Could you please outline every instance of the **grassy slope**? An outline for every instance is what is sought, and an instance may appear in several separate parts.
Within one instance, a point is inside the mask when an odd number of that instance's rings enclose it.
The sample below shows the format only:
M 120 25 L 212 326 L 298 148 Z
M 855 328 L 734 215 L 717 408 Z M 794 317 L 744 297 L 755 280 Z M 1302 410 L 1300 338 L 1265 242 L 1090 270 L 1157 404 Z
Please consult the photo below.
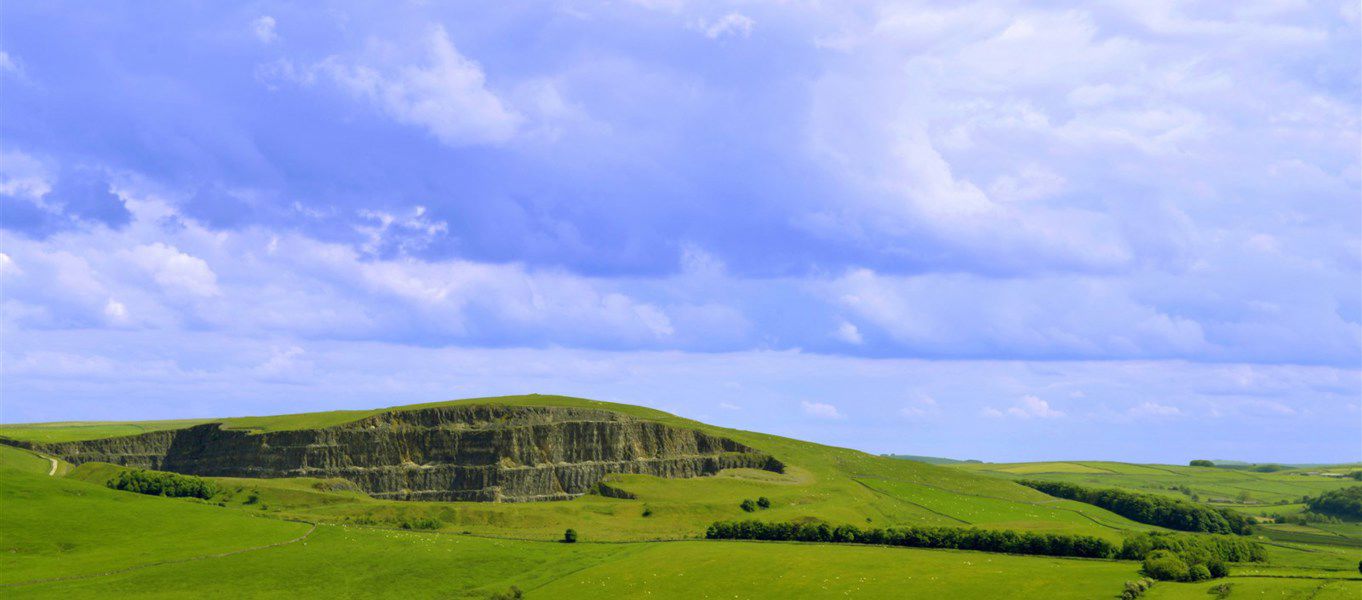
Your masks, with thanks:
M 49 544 L 83 543 L 75 554 L 26 552 L 27 573 L 69 573 L 70 565 L 106 564 L 115 559 L 145 559 L 202 554 L 194 540 L 222 548 L 241 542 L 243 522 L 303 527 L 254 516 L 287 516 L 334 523 L 361 520 L 390 525 L 403 516 L 434 516 L 445 523 L 441 534 L 324 525 L 307 542 L 217 559 L 157 567 L 93 580 L 23 587 L 18 596 L 77 596 L 152 590 L 172 597 L 201 588 L 207 595 L 286 596 L 323 578 L 332 593 L 347 596 L 408 594 L 413 597 L 474 595 L 514 584 L 551 597 L 661 590 L 663 583 L 683 597 L 774 595 L 798 597 L 839 593 L 892 597 L 908 593 L 965 597 L 1025 597 L 1029 585 L 1047 585 L 1052 597 L 1091 597 L 1094 590 L 1117 590 L 1121 580 L 1134 577 L 1134 564 L 882 548 L 707 542 L 566 545 L 454 535 L 458 531 L 543 540 L 557 538 L 565 525 L 577 528 L 587 541 L 673 539 L 697 535 L 710 520 L 748 517 L 781 520 L 809 517 L 875 526 L 914 523 L 1063 531 L 1119 538 L 1122 530 L 1146 528 L 1103 510 L 1052 498 L 1006 480 L 1013 477 L 1117 477 L 1142 491 L 1171 477 L 1209 487 L 1229 485 L 1227 478 L 1206 482 L 1178 471 L 1199 469 L 1113 463 L 1070 463 L 1057 467 L 1023 466 L 1024 473 L 1000 471 L 997 465 L 932 466 L 749 432 L 717 428 L 645 408 L 548 395 L 444 402 L 598 407 L 726 436 L 774 454 L 792 466 L 785 475 L 734 469 L 716 477 L 681 480 L 620 476 L 611 484 L 638 495 L 636 501 L 589 496 L 568 502 L 517 504 L 388 502 L 334 488 L 336 482 L 302 479 L 250 480 L 218 479 L 228 489 L 227 508 L 126 494 L 121 502 L 109 502 L 102 483 L 117 467 L 83 464 L 66 480 L 43 477 L 48 463 L 0 446 L 7 470 L 0 470 L 0 500 L 37 503 L 11 515 L 0 511 L 0 537 L 8 547 L 11 532 L 41 532 Z M 1359 557 L 1349 548 L 1283 542 L 1272 547 L 1272 564 L 1239 569 L 1244 574 L 1345 578 Z M 374 410 L 228 419 L 228 426 L 264 431 L 339 424 L 382 411 Z M 157 544 L 157 520 L 130 515 L 142 506 L 179 506 L 171 512 L 194 526 L 178 535 L 197 534 L 182 544 Z M 138 540 L 135 557 L 125 557 L 122 538 L 133 522 L 150 526 L 150 540 Z M 84 507 L 56 507 L 62 517 L 47 521 L 53 496 L 99 497 Z M 775 500 L 775 508 L 749 515 L 736 508 L 741 499 L 762 495 Z M 67 428 L 24 426 L 51 439 L 83 435 L 91 429 L 69 424 Z M 1280 580 L 1288 593 L 1301 581 L 1236 577 L 1231 582 L 1254 590 Z M 1162 583 L 1162 594 L 1205 593 L 1204 586 Z M 1260 480 L 1264 474 L 1205 469 Z M 73 529 L 65 517 L 75 509 L 82 513 Z M 148 427 L 140 424 L 99 424 L 103 427 Z M 28 485 L 28 495 L 11 493 Z
M 0 424 L 0 436 L 26 441 L 45 442 L 79 441 L 111 437 L 134 435 L 154 431 L 179 429 L 214 421 L 210 419 L 194 419 L 190 420 L 176 420 L 129 422 L 64 422 L 21 424 Z
M 114 491 L 103 487 L 60 477 L 47 477 L 46 459 L 39 470 L 29 454 L 12 448 L 0 447 L 0 550 L 0 583 L 23 581 L 39 578 L 100 572 L 154 561 L 176 559 L 270 544 L 295 538 L 308 531 L 308 525 L 257 517 L 241 512 Z
M 1315 469 L 1262 473 L 1217 468 L 1162 465 L 1139 465 L 1104 462 L 1044 462 L 1040 463 L 1005 463 L 955 464 L 952 468 L 1012 478 L 1029 478 L 1062 481 L 1089 486 L 1118 487 L 1140 492 L 1182 497 L 1180 492 L 1172 488 L 1185 485 L 1206 501 L 1214 501 L 1234 506 L 1242 493 L 1249 493 L 1250 503 L 1238 506 L 1245 509 L 1274 511 L 1274 503 L 1283 501 L 1296 502 L 1303 496 L 1357 484 L 1354 480 L 1304 474 Z
M 1354 481 L 1308 474 L 1328 469 L 1312 468 L 1269 473 L 1213 468 L 1080 461 L 1069 462 L 956 464 L 952 468 L 1013 479 L 1025 478 L 1061 481 L 1096 487 L 1109 487 L 1186 499 L 1184 494 L 1172 488 L 1185 486 L 1205 499 L 1226 500 L 1209 504 L 1250 514 L 1301 512 L 1301 503 L 1274 504 L 1358 483 Z M 1356 576 L 1358 563 L 1362 558 L 1362 524 L 1320 524 L 1307 526 L 1278 524 L 1261 525 L 1258 529 L 1259 539 L 1268 544 L 1270 564 L 1240 567 L 1236 572 L 1245 575 L 1336 578 Z M 1274 589 L 1270 583 L 1245 583 L 1240 591 Z M 1225 502 L 1238 499 L 1241 491 L 1248 491 L 1251 503 Z M 1287 586 L 1283 592 L 1289 597 L 1295 587 Z M 1327 586 L 1320 593 L 1327 594 L 1331 588 Z M 1353 467 L 1339 467 L 1345 473 Z
M 770 520 L 819 518 L 830 522 L 877 526 L 909 524 L 961 525 L 1091 534 L 1119 540 L 1121 528 L 1144 527 L 1099 509 L 1053 498 L 1002 479 L 917 462 L 892 459 L 775 436 L 716 427 L 647 408 L 559 396 L 529 395 L 452 401 L 382 409 L 226 419 L 225 426 L 263 432 L 342 424 L 388 410 L 412 410 L 436 406 L 486 404 L 575 406 L 610 410 L 731 438 L 773 454 L 792 467 L 783 475 L 747 470 L 729 471 L 718 477 L 671 481 L 643 476 L 620 476 L 611 484 L 638 496 L 632 501 L 590 496 L 569 502 L 520 504 L 391 502 L 362 498 L 325 502 L 318 497 L 284 497 L 276 480 L 255 483 L 271 512 L 332 522 L 394 522 L 403 517 L 429 516 L 445 521 L 447 529 L 500 536 L 553 539 L 568 525 L 595 539 L 626 540 L 674 539 L 699 536 L 713 520 L 751 517 Z M 771 497 L 776 508 L 748 515 L 737 508 L 743 498 Z M 47 440 L 61 437 L 61 428 L 40 428 Z M 653 512 L 649 518 L 640 517 L 645 505 Z M 72 436 L 85 434 L 78 426 L 70 429 Z
M 953 551 L 933 551 L 895 548 L 740 542 L 688 542 L 657 545 L 556 580 L 538 591 L 544 598 L 742 598 L 746 597 L 789 598 L 865 597 L 874 598 L 1096 598 L 1115 596 L 1124 581 L 1137 577 L 1133 563 L 1040 558 Z

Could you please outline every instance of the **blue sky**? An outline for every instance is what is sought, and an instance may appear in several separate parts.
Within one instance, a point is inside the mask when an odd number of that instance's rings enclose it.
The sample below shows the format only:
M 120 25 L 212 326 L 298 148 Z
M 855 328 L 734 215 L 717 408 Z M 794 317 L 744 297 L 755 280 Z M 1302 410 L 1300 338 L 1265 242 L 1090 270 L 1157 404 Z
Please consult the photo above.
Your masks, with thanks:
M 709 421 L 868 450 L 989 459 L 1103 458 L 1179 462 L 1198 457 L 1294 461 L 1362 460 L 1362 31 L 1356 2 L 1251 1 L 1227 3 L 694 2 L 439 3 L 48 3 L 6 6 L 0 24 L 0 363 L 3 420 L 132 419 L 292 412 L 523 392 L 564 393 L 648 405 Z

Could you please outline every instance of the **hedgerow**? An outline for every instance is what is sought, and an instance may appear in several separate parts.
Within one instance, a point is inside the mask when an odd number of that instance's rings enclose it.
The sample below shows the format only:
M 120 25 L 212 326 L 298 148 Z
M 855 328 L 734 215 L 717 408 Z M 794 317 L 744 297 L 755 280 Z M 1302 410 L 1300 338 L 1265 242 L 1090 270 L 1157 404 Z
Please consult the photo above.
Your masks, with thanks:
M 825 523 L 766 522 L 748 520 L 715 522 L 706 530 L 707 539 L 735 539 L 851 543 L 929 548 L 939 548 L 1022 554 L 1095 558 L 1112 558 L 1118 554 L 1118 547 L 1105 540 L 1091 536 L 964 528 L 911 526 L 882 529 L 861 529 L 853 524 L 832 527 Z

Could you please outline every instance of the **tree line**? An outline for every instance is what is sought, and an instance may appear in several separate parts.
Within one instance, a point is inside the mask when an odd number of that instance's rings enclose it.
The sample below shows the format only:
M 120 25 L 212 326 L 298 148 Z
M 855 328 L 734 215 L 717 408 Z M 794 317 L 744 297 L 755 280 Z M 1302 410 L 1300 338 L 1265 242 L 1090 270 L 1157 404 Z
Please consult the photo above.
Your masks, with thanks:
M 888 528 L 862 529 L 854 525 L 829 526 L 825 523 L 768 522 L 746 520 L 714 522 L 706 531 L 706 538 L 782 541 L 829 542 L 970 550 L 1005 553 L 1094 558 L 1114 558 L 1119 550 L 1110 542 L 1093 536 L 945 527 L 911 526 Z
M 1335 516 L 1353 520 L 1362 519 L 1362 486 L 1353 486 L 1344 488 L 1327 491 L 1315 497 L 1307 498 L 1305 502 L 1311 512 Z
M 1194 535 L 1151 532 L 1128 536 L 1123 543 L 1119 558 L 1143 561 L 1142 570 L 1145 575 L 1160 580 L 1183 581 L 1200 581 L 1228 576 L 1229 572 L 1228 563 L 1237 562 L 1260 562 L 1266 560 L 1266 549 L 1260 544 L 1244 537 L 1228 535 Z
M 172 497 L 191 497 L 207 499 L 218 493 L 218 487 L 214 482 L 194 476 L 181 475 L 174 473 L 137 469 L 123 471 L 106 482 L 108 488 L 145 494 Z
M 1253 529 L 1250 517 L 1231 510 L 1208 507 L 1177 499 L 1116 489 L 1096 489 L 1063 482 L 1028 480 L 1020 480 L 1016 482 L 1052 496 L 1092 504 L 1138 522 L 1189 532 L 1248 535 Z
M 1266 552 L 1261 544 L 1246 538 L 1224 535 L 1194 535 L 1154 532 L 1128 535 L 1120 547 L 1094 536 L 946 527 L 918 526 L 866 529 L 851 525 L 832 526 L 819 522 L 768 522 L 746 520 L 714 522 L 706 531 L 706 539 L 726 539 L 849 543 L 943 549 L 969 550 L 1015 554 L 1137 560 L 1142 561 L 1145 574 L 1158 580 L 1197 581 L 1227 576 L 1230 562 L 1260 562 L 1266 559 Z

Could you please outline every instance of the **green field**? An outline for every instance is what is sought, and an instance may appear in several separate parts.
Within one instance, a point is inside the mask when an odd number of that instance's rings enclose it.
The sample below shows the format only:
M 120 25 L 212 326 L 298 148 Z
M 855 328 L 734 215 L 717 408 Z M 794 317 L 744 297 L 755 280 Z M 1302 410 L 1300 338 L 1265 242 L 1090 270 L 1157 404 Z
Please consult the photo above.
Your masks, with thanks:
M 644 408 L 551 396 L 524 396 L 466 401 L 591 406 L 716 433 L 772 454 L 788 465 L 785 474 L 739 468 L 696 479 L 666 479 L 636 475 L 610 477 L 607 485 L 635 496 L 629 500 L 590 494 L 570 501 L 524 503 L 404 502 L 373 499 L 341 480 L 213 478 L 223 491 L 210 501 L 153 497 L 111 490 L 102 484 L 123 468 L 94 462 L 48 476 L 52 462 L 23 450 L 0 445 L 0 586 L 5 597 L 341 597 L 484 598 L 515 585 L 532 598 L 641 597 L 712 598 L 793 597 L 1115 598 L 1124 581 L 1138 577 L 1139 563 L 851 545 L 698 540 L 714 520 L 820 521 L 869 527 L 939 525 L 1095 535 L 1117 543 L 1130 531 L 1158 530 L 1090 505 L 1054 498 L 1010 481 L 1018 477 L 1049 478 L 1149 491 L 1177 484 L 1210 491 L 1248 484 L 1286 496 L 1342 484 L 1335 480 L 1313 476 L 1099 462 L 929 465 L 745 431 L 718 428 Z M 1352 593 L 1362 552 L 1362 531 L 1354 523 L 1328 527 L 1268 530 L 1269 563 L 1234 567 L 1234 597 L 1318 590 L 1321 596 Z M 0 433 L 45 441 L 82 439 L 94 431 L 134 433 L 206 422 L 204 421 L 3 426 Z M 229 420 L 235 426 L 261 431 L 344 423 L 379 411 L 338 412 Z M 1159 583 L 1149 597 L 1208 597 L 1205 584 Z M 439 522 L 435 531 L 402 531 L 400 523 L 423 517 Z M 772 499 L 772 508 L 746 514 L 738 503 L 761 495 Z M 567 526 L 581 532 L 578 544 L 556 543 Z

